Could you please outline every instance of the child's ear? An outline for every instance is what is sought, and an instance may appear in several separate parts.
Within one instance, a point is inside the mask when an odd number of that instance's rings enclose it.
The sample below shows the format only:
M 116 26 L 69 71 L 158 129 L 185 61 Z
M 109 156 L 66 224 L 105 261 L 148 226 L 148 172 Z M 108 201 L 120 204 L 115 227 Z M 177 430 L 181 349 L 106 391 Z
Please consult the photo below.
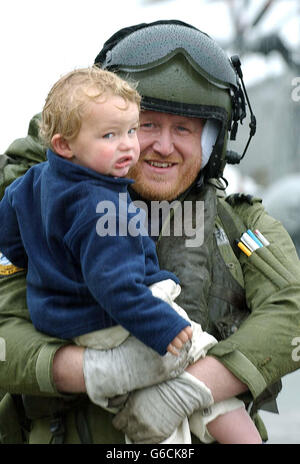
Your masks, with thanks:
M 71 158 L 74 156 L 72 151 L 68 143 L 61 135 L 62 134 L 56 134 L 52 137 L 51 142 L 51 144 L 55 152 L 59 155 L 65 158 Z

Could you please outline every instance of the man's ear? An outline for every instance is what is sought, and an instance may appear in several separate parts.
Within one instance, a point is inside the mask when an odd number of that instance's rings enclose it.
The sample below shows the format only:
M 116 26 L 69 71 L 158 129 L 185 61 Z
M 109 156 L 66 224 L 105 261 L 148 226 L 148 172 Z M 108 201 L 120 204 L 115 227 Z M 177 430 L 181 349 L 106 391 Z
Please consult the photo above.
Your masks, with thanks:
M 63 138 L 61 134 L 56 134 L 52 137 L 51 142 L 51 144 L 55 152 L 59 155 L 63 157 L 68 159 L 73 158 L 74 155 L 72 150 L 71 150 L 69 145 L 67 141 Z

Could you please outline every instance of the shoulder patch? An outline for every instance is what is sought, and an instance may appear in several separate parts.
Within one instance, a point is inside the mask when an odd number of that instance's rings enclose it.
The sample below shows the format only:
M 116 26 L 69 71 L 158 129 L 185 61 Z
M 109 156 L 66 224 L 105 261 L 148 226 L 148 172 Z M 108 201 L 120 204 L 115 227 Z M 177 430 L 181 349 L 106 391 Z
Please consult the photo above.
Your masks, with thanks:
M 14 265 L 4 256 L 2 252 L 0 252 L 0 277 L 5 276 L 6 276 L 22 271 L 23 269 L 18 267 Z

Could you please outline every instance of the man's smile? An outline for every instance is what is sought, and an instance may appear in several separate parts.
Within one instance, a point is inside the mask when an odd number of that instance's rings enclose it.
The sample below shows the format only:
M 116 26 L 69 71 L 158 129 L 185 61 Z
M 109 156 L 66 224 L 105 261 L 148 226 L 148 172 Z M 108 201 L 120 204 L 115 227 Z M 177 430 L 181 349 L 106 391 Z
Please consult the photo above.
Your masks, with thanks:
M 151 166 L 162 168 L 165 168 L 170 167 L 174 165 L 174 163 L 165 162 L 157 161 L 146 160 L 147 163 Z
M 160 173 L 165 173 L 175 170 L 173 169 L 181 163 L 177 160 L 176 162 L 174 159 L 167 159 L 169 160 L 153 158 L 147 157 L 145 157 L 140 159 L 144 166 L 146 166 L 147 171 L 152 172 L 157 174 Z

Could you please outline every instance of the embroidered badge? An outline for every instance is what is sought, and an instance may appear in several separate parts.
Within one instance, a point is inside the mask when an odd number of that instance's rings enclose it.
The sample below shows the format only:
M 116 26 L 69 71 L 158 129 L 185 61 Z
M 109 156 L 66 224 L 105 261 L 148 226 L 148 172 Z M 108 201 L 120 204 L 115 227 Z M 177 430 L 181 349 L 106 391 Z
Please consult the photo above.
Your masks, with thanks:
M 0 277 L 9 275 L 22 271 L 23 269 L 18 267 L 14 265 L 4 256 L 2 252 L 0 252 Z

